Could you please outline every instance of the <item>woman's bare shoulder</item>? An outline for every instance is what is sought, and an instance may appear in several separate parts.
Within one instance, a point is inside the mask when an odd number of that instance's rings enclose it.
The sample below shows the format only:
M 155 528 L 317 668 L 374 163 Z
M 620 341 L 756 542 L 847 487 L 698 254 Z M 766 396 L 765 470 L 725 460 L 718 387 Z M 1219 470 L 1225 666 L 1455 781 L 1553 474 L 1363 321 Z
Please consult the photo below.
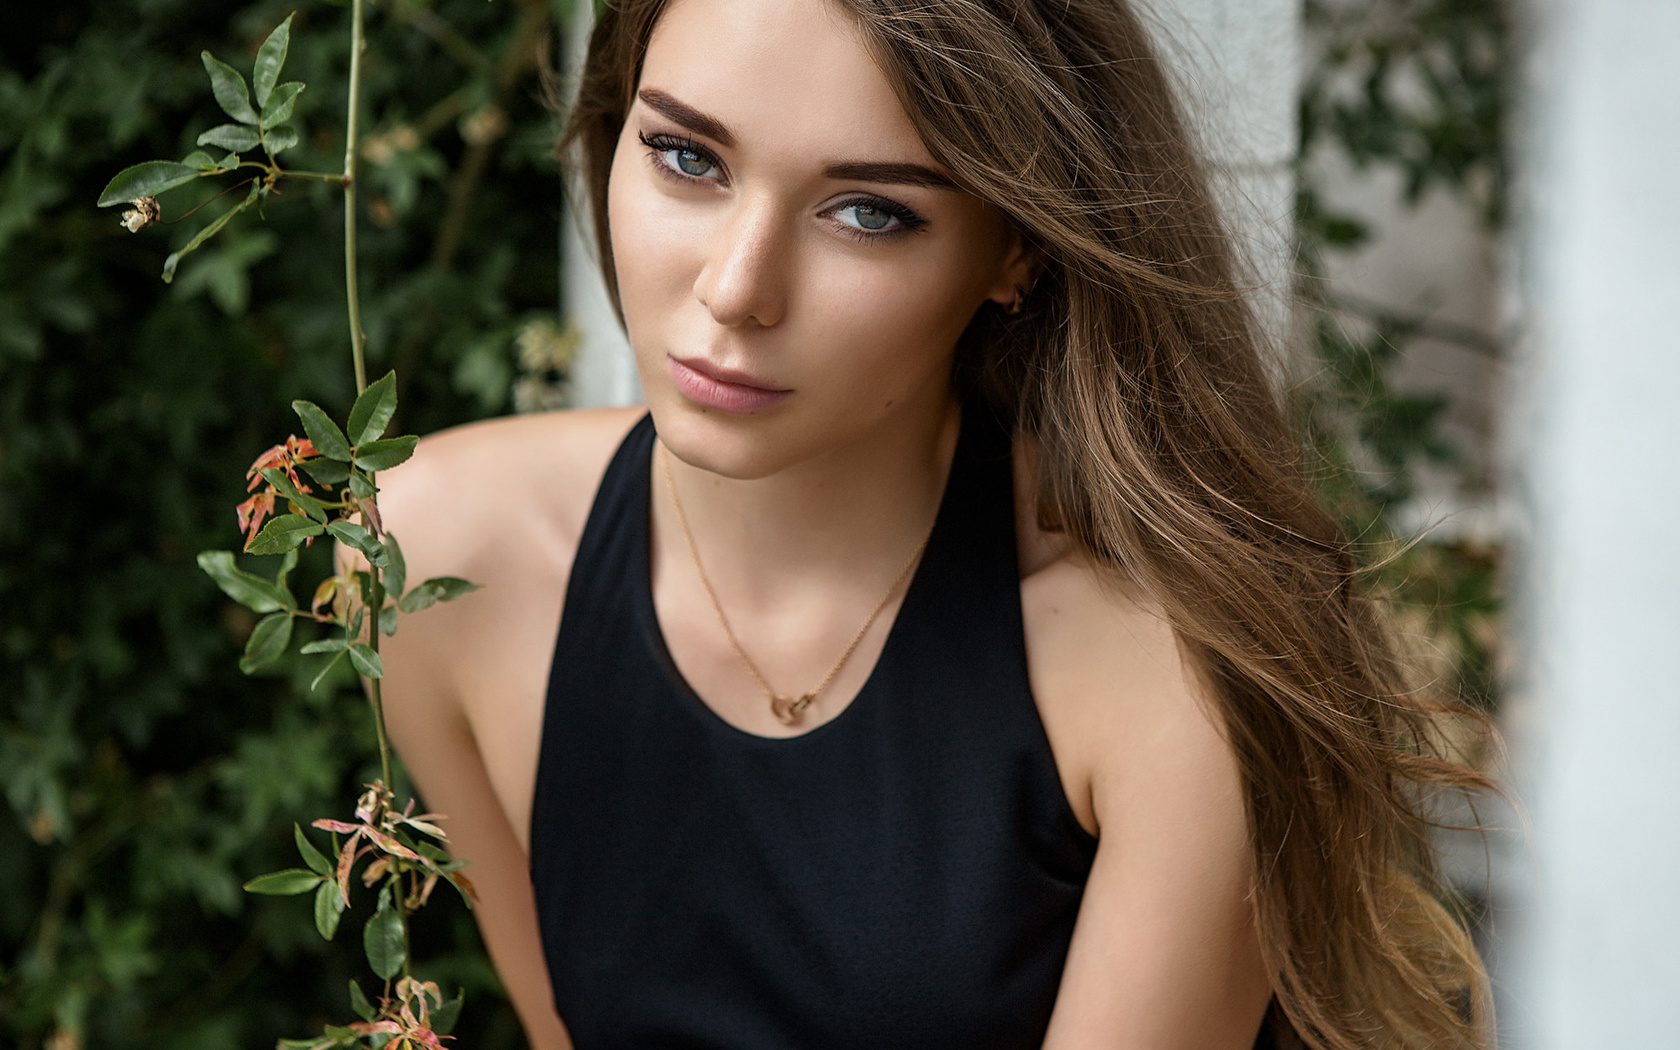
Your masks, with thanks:
M 1161 785 L 1216 782 L 1234 788 L 1237 766 L 1205 678 L 1160 606 L 1138 588 L 1113 579 L 1078 554 L 1068 551 L 1022 579 L 1024 625 L 1034 694 L 1075 811 L 1093 831 L 1120 818 L 1137 819 L 1139 805 L 1152 809 Z M 1240 796 L 1229 790 L 1195 794 L 1200 804 L 1241 814 Z
M 568 411 L 500 418 L 453 428 L 424 438 L 410 461 L 380 475 L 380 506 L 385 527 L 399 536 L 409 557 L 419 554 L 436 570 L 464 576 L 523 549 L 525 556 L 559 548 L 567 560 L 581 533 L 598 484 L 615 449 L 643 410 L 639 407 Z

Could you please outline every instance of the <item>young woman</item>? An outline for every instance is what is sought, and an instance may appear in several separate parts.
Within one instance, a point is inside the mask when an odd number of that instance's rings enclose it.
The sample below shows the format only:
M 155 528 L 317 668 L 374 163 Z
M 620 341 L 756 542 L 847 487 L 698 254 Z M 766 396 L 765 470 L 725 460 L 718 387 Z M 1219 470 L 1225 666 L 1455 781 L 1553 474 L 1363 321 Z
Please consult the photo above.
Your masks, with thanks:
M 569 136 L 580 151 L 609 280 L 636 354 L 649 408 L 500 420 L 436 436 L 385 481 L 382 508 L 416 575 L 465 575 L 485 589 L 408 621 L 386 650 L 386 696 L 395 740 L 430 807 L 448 813 L 454 851 L 471 860 L 484 936 L 536 1047 L 1032 1047 L 1479 1046 L 1482 972 L 1462 930 L 1431 894 L 1421 789 L 1475 778 L 1429 754 L 1431 710 L 1409 689 L 1356 580 L 1347 544 L 1313 502 L 1272 392 L 1224 237 L 1145 32 L 1118 0 L 618 0 L 599 18 Z

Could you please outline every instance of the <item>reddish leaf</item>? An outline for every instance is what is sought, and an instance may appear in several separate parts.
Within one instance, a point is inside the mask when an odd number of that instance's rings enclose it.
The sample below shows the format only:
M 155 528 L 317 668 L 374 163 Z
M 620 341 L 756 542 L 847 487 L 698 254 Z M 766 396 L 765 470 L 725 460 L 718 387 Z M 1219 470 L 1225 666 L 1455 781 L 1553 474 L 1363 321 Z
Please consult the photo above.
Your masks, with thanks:
M 358 832 L 352 834 L 344 844 L 339 854 L 335 876 L 344 904 L 349 907 L 348 886 L 350 873 L 356 854 L 355 847 L 360 836 Z
M 365 887 L 370 887 L 384 875 L 389 867 L 389 859 L 381 858 L 368 865 L 361 876 Z
M 441 841 L 447 841 L 447 836 L 443 830 L 429 820 L 441 819 L 441 814 L 425 814 L 419 817 L 410 817 L 404 816 L 399 818 L 399 823 L 406 825 Z
M 359 834 L 363 829 L 362 825 L 352 824 L 347 822 L 323 818 L 313 822 L 312 826 L 322 829 L 343 834 Z
M 344 582 L 337 576 L 324 580 L 316 590 L 311 603 L 311 614 L 317 621 L 330 622 L 333 618 L 323 615 L 321 611 L 322 606 L 333 603 L 335 613 L 339 612 L 337 600 Z
M 276 445 L 265 451 L 255 460 L 247 472 L 248 482 L 248 491 L 253 489 L 263 480 L 260 473 L 263 468 L 284 468 L 287 464 L 287 452 L 284 445 Z
M 471 902 L 475 902 L 478 898 L 476 891 L 468 877 L 457 872 L 451 872 L 444 876 Z
M 371 827 L 363 828 L 363 833 L 371 839 L 381 848 L 388 853 L 401 858 L 418 861 L 423 860 L 418 854 L 404 846 L 390 835 Z
M 417 1045 L 427 1047 L 433 1050 L 445 1050 L 436 1034 L 429 1028 L 417 1026 L 402 1032 L 403 1037 Z
M 236 515 L 240 530 L 253 537 L 260 528 L 264 518 L 273 512 L 276 499 L 271 491 L 253 495 L 236 508 Z

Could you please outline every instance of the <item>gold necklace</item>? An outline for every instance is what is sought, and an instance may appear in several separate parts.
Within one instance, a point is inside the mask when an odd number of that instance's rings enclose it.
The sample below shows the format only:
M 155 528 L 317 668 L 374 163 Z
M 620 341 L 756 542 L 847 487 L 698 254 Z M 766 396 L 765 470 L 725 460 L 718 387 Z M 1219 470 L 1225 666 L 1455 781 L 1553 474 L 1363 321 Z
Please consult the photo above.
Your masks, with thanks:
M 675 485 L 668 452 L 662 458 L 663 472 L 685 542 L 703 588 L 709 599 L 717 619 L 733 649 L 751 676 L 769 699 L 772 715 L 784 725 L 796 725 L 817 697 L 832 681 L 853 653 L 869 629 L 910 574 L 924 552 L 932 533 L 932 525 L 885 593 L 853 636 L 837 660 L 814 688 L 797 697 L 778 694 L 768 683 L 747 654 L 730 625 L 700 560 L 687 518 Z

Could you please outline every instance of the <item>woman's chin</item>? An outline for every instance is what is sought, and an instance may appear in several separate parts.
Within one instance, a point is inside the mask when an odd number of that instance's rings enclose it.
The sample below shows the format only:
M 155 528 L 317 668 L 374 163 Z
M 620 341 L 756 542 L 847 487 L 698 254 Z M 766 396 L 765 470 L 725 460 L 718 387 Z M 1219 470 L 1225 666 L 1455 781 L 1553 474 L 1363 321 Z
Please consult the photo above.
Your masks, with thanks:
M 648 405 L 662 444 L 678 459 L 691 466 L 734 480 L 752 480 L 772 475 L 797 459 L 796 442 L 789 441 L 787 402 L 767 411 L 750 413 L 726 412 L 693 402 L 671 389 L 662 392 L 648 391 Z

